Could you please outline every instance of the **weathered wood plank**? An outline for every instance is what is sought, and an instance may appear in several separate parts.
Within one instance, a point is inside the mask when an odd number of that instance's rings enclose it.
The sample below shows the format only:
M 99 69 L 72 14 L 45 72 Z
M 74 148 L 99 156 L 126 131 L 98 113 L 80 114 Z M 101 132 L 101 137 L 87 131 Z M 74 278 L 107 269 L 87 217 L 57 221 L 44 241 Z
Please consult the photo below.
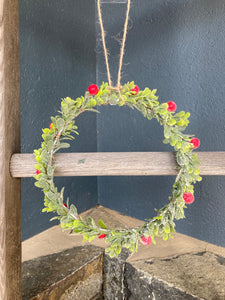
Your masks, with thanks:
M 20 179 L 13 179 L 10 174 L 9 169 L 9 164 L 12 153 L 20 152 L 20 126 L 19 103 L 19 22 L 18 24 L 19 5 L 18 0 L 0 0 L 0 175 L 0 266 L 0 300 L 21 299 L 21 216 L 20 193 Z
M 55 155 L 56 168 L 55 172 L 55 176 L 113 176 L 162 175 L 176 175 L 176 170 L 174 169 L 176 165 L 175 154 L 172 152 L 128 152 L 116 153 L 105 152 L 101 153 L 60 153 Z M 201 162 L 201 175 L 225 175 L 225 152 L 196 152 Z M 35 160 L 33 154 L 14 154 L 11 160 L 10 167 L 11 173 L 13 177 L 30 177 L 35 175 Z

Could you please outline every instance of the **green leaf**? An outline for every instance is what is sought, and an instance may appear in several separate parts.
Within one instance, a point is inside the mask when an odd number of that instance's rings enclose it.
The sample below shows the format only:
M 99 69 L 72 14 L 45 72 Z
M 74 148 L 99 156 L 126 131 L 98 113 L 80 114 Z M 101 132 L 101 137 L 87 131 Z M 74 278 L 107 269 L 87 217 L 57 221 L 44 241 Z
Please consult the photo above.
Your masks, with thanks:
M 200 169 L 196 169 L 194 172 L 194 175 L 199 175 L 200 171 Z
M 169 234 L 170 232 L 170 227 L 168 223 L 167 223 L 164 228 L 165 233 Z
M 165 242 L 168 238 L 168 235 L 169 234 L 165 233 L 163 235 L 163 239 Z
M 147 111 L 147 115 L 146 116 L 148 120 L 151 120 L 153 118 L 153 114 L 151 112 Z
M 100 219 L 98 222 L 100 227 L 104 229 L 108 229 L 107 228 L 103 221 Z
M 168 104 L 167 103 L 163 103 L 158 107 L 161 109 L 166 109 L 167 111 L 168 108 Z
M 52 149 L 54 143 L 53 140 L 49 140 L 47 143 L 47 149 L 50 150 Z
M 60 220 L 60 223 L 64 225 L 65 225 L 70 222 L 70 220 L 67 216 L 63 216 Z
M 202 177 L 201 176 L 197 176 L 196 180 L 199 182 L 202 181 Z
M 50 158 L 50 154 L 45 150 L 43 150 L 41 155 L 43 160 L 43 162 L 48 163 Z
M 147 96 L 151 94 L 151 90 L 150 92 L 149 88 L 145 88 L 145 90 L 143 92 L 143 96 L 147 97 Z
M 104 100 L 100 98 L 97 99 L 97 104 L 100 105 L 102 105 L 104 102 Z
M 158 100 L 158 96 L 152 95 L 151 94 L 151 99 L 154 100 Z M 157 105 L 158 105 L 158 104 L 157 103 Z
M 85 225 L 81 222 L 83 221 L 81 221 L 77 219 L 73 221 L 73 224 L 75 228 L 85 227 Z
M 174 119 L 169 119 L 167 122 L 168 125 L 172 126 L 176 124 L 176 120 Z
M 177 117 L 179 118 L 184 116 L 185 114 L 185 112 L 183 111 L 181 111 L 174 116 L 174 117 L 178 118 Z
M 46 197 L 51 201 L 55 201 L 56 200 L 56 196 L 53 192 L 49 191 L 46 193 L 45 192 Z
M 41 154 L 41 148 L 39 149 L 35 149 L 34 151 L 34 155 L 37 156 Z
M 132 104 L 136 104 L 136 100 L 132 97 L 129 97 L 127 100 L 127 102 Z
M 47 173 L 49 176 L 53 176 L 55 168 L 55 167 L 49 165 L 47 169 Z
M 156 227 L 154 229 L 154 235 L 157 236 L 158 236 L 158 233 L 159 229 L 160 228 Z
M 175 212 L 175 219 L 179 220 L 180 219 L 184 218 L 184 212 L 182 208 L 177 208 Z
M 190 117 L 190 113 L 188 112 L 187 112 L 184 117 L 186 119 L 188 119 Z
M 160 216 L 157 216 L 153 218 L 156 220 L 160 220 L 164 217 Z
M 40 181 L 36 181 L 34 184 L 36 187 L 41 188 L 41 186 L 39 182 Z
M 164 139 L 163 142 L 165 144 L 169 144 L 170 141 L 168 139 Z
M 97 227 L 93 219 L 94 218 L 89 217 L 88 216 L 87 221 L 93 228 L 97 229 Z
M 65 148 L 69 148 L 70 146 L 70 144 L 68 143 L 60 143 L 58 147 L 57 145 L 57 150 Z
M 70 214 L 75 217 L 78 215 L 77 209 L 74 204 L 71 204 L 69 211 Z
M 164 115 L 168 113 L 168 109 L 167 111 L 168 108 L 168 104 L 167 103 L 163 103 L 158 107 L 157 111 L 159 114 Z
M 121 252 L 121 247 L 117 247 L 115 251 L 117 257 Z
M 50 133 L 50 129 L 46 128 L 42 129 L 42 130 L 44 134 L 49 133 Z
M 40 171 L 42 170 L 42 164 L 35 164 L 35 169 L 36 169 Z
M 52 218 L 51 217 L 50 221 L 57 220 L 60 218 L 57 216 Z M 43 208 L 42 212 L 44 210 Z
M 170 138 L 170 142 L 171 146 L 175 146 L 177 142 L 177 140 L 175 136 L 173 135 L 171 135 Z
M 85 106 L 85 108 L 95 107 L 97 103 L 96 104 L 96 100 L 92 98 L 92 100 L 91 98 Z
M 164 128 L 164 136 L 167 140 L 171 135 L 171 130 L 169 126 L 165 125 Z
M 88 240 L 90 242 L 96 238 L 98 236 L 90 236 Z
M 153 236 L 152 237 L 152 242 L 155 246 L 156 244 L 156 242 Z
M 35 183 L 36 186 L 45 189 L 43 190 L 48 190 L 49 189 L 49 185 L 47 181 L 43 179 L 42 181 L 42 179 Z
M 185 121 L 181 119 L 181 120 L 177 122 L 177 125 L 183 127 L 181 126 L 185 126 Z
M 56 120 L 56 126 L 59 131 L 63 129 L 65 123 L 63 119 L 61 118 L 60 118 Z
M 182 142 L 178 141 L 180 142 L 177 142 L 176 146 L 176 150 L 179 150 L 182 146 Z
M 115 94 L 112 94 L 109 98 L 108 103 L 111 105 L 117 105 L 117 104 L 119 101 L 119 96 Z
M 40 163 L 42 163 L 42 157 L 40 155 L 36 155 L 38 156 L 35 156 L 36 161 Z
M 76 107 L 80 107 L 81 106 L 83 102 L 81 98 L 77 98 L 76 101 Z
M 177 161 L 180 166 L 182 166 L 186 163 L 185 162 L 184 154 L 180 153 L 177 153 L 176 158 L 177 156 Z
M 83 235 L 83 239 L 82 242 L 88 241 L 89 240 L 89 236 L 87 235 Z

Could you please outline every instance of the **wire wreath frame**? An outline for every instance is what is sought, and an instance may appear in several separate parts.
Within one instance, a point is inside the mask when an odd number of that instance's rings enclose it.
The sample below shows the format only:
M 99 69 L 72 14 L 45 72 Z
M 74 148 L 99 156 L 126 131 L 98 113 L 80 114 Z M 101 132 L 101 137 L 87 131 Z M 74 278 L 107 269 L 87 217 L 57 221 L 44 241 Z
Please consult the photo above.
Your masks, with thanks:
M 108 83 L 103 82 L 99 89 L 95 84 L 90 86 L 84 96 L 78 97 L 75 101 L 68 97 L 62 100 L 60 115 L 51 118 L 52 122 L 48 128 L 43 129 L 41 148 L 34 151 L 36 162 L 36 166 L 35 185 L 43 190 L 44 196 L 44 203 L 45 207 L 42 211 L 58 213 L 53 219 L 59 220 L 63 229 L 68 229 L 75 233 L 83 234 L 84 240 L 90 241 L 96 238 L 104 239 L 109 246 L 106 250 L 111 257 L 118 255 L 123 247 L 127 248 L 132 252 L 137 251 L 139 241 L 146 245 L 155 244 L 155 236 L 161 237 L 166 240 L 174 235 L 175 231 L 175 225 L 174 220 L 184 218 L 184 208 L 186 208 L 186 204 L 191 204 L 194 200 L 194 188 L 193 184 L 201 180 L 199 166 L 200 164 L 197 155 L 192 152 L 200 145 L 200 141 L 192 135 L 182 133 L 188 125 L 190 113 L 182 111 L 175 113 L 176 109 L 176 104 L 172 101 L 160 104 L 156 95 L 156 90 L 150 90 L 148 87 L 141 91 L 133 82 L 128 83 L 120 87 L 119 91 L 111 88 Z M 118 229 L 108 228 L 102 220 L 98 220 L 98 225 L 90 216 L 85 220 L 78 215 L 77 209 L 74 204 L 69 204 L 69 199 L 64 202 L 64 187 L 59 192 L 54 183 L 54 175 L 55 167 L 54 154 L 62 148 L 69 148 L 70 144 L 65 142 L 65 140 L 74 140 L 73 134 L 78 134 L 75 119 L 82 113 L 86 111 L 98 112 L 94 107 L 102 105 L 112 105 L 127 106 L 133 109 L 138 109 L 149 121 L 153 118 L 157 120 L 164 128 L 164 143 L 169 144 L 173 147 L 176 153 L 177 167 L 177 174 L 168 203 L 160 209 L 156 210 L 157 215 L 151 219 L 146 219 L 145 223 L 139 227 L 128 229 Z

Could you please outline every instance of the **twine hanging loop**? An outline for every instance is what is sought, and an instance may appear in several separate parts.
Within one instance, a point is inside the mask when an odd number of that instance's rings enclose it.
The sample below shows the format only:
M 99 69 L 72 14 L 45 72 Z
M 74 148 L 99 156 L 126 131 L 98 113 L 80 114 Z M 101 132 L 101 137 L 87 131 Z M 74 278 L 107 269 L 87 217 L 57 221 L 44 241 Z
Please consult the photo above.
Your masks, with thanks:
M 103 24 L 102 13 L 100 0 L 97 0 L 97 4 L 99 20 L 101 31 L 102 42 L 104 51 L 104 55 L 105 59 L 107 74 L 108 79 L 109 87 L 112 90 L 116 90 L 120 95 L 121 85 L 121 74 L 122 70 L 123 60 L 125 49 L 126 38 L 128 29 L 129 14 L 130 12 L 131 0 L 128 0 L 127 5 L 126 17 L 124 25 L 123 35 L 122 42 L 120 50 L 120 54 L 118 71 L 117 80 L 117 85 L 115 86 L 112 85 L 111 75 L 110 71 L 109 62 L 108 56 L 109 58 L 109 53 L 107 48 L 106 45 L 105 36 L 105 32 Z

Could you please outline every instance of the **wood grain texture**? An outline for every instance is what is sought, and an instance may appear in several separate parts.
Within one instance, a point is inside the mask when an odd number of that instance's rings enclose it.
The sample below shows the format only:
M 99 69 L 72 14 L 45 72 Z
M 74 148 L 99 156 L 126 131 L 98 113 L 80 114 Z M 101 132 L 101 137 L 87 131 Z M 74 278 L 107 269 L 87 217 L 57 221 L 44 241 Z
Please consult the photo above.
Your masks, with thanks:
M 20 192 L 20 180 L 12 178 L 9 171 L 9 164 L 12 153 L 20 152 L 20 126 L 19 103 L 19 25 L 18 21 L 19 7 L 19 0 L 0 0 L 0 170 L 1 174 L 0 179 L 0 299 L 3 300 L 21 299 L 21 215 Z
M 175 153 L 171 152 L 128 152 L 116 153 L 104 152 L 102 153 L 59 153 L 55 155 L 55 161 L 56 165 L 55 176 L 132 176 L 142 175 L 140 176 L 153 175 L 177 175 L 176 166 Z M 201 175 L 225 175 L 225 152 L 196 152 L 201 162 Z M 35 160 L 33 154 L 13 154 L 10 164 L 10 170 L 13 177 L 30 177 L 35 175 Z

